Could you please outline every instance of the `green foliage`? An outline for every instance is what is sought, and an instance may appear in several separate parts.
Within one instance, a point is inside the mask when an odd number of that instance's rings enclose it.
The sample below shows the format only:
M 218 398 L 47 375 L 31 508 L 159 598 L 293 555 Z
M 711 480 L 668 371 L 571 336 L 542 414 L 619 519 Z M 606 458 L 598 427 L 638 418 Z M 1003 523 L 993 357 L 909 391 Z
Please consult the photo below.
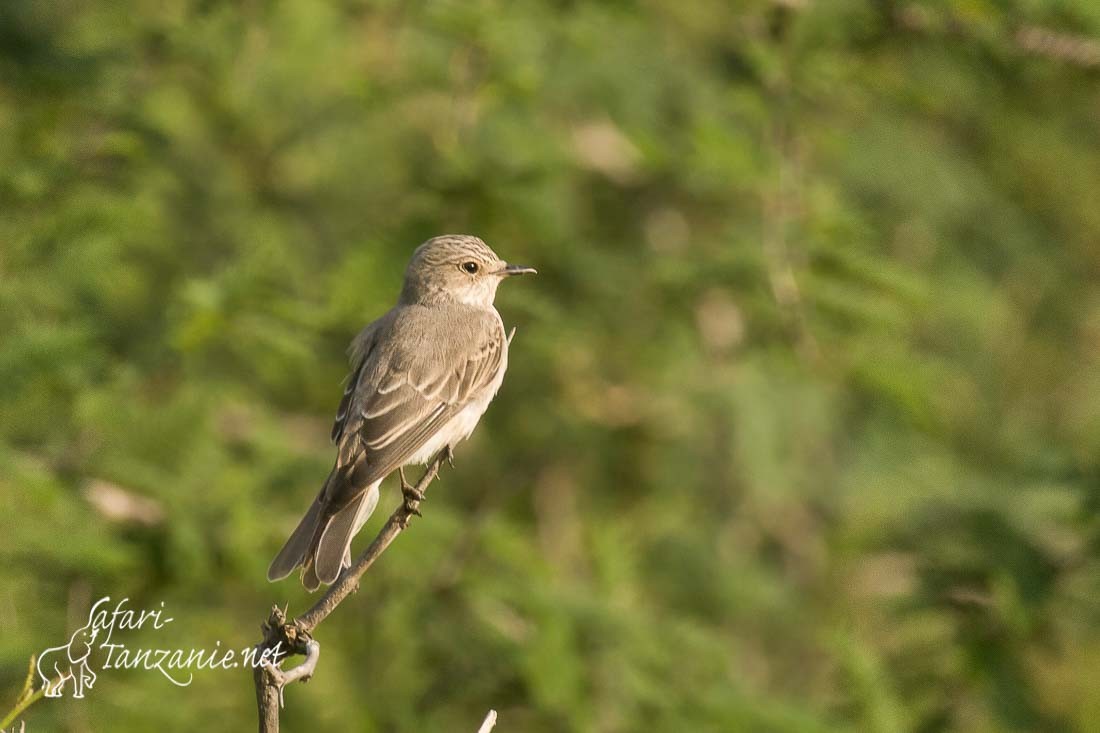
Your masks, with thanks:
M 676 2 L 197 2 L 48 3 L 8 0 L 0 5 L 0 571 L 0 689 L 14 702 L 30 655 L 61 642 L 100 595 L 171 609 L 175 645 L 246 647 L 273 601 L 301 612 L 310 601 L 292 581 L 269 586 L 263 571 L 324 477 L 333 453 L 326 441 L 352 335 L 392 303 L 410 250 L 433 233 L 476 232 L 505 258 L 539 267 L 538 278 L 504 286 L 497 305 L 518 331 L 503 392 L 413 524 L 319 632 L 323 655 L 315 681 L 286 690 L 288 730 L 474 730 L 490 706 L 501 711 L 499 730 L 993 731 L 1095 729 L 1100 707 L 1092 682 L 1100 656 L 1100 206 L 1100 93 L 1096 71 L 1021 46 L 1020 27 L 1100 38 L 1094 2 Z M 181 689 L 151 671 L 102 673 L 88 700 L 41 701 L 28 712 L 30 730 L 239 730 L 254 724 L 248 674 L 205 671 Z

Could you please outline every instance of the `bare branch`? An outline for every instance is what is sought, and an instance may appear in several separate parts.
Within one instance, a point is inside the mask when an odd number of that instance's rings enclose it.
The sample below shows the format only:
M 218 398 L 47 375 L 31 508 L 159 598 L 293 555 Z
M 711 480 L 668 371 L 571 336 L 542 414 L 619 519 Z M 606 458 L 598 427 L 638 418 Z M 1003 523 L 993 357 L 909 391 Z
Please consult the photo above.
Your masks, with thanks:
M 414 487 L 403 486 L 404 500 L 392 514 L 373 541 L 337 579 L 311 608 L 295 620 L 287 623 L 285 611 L 274 607 L 269 618 L 262 626 L 264 638 L 257 647 L 257 654 L 281 644 L 292 653 L 305 655 L 305 661 L 285 672 L 276 665 L 267 663 L 254 670 L 260 733 L 276 733 L 279 729 L 279 711 L 282 706 L 284 686 L 295 681 L 306 681 L 314 674 L 319 659 L 320 645 L 311 636 L 316 627 L 345 599 L 358 589 L 360 578 L 408 525 L 414 515 L 419 515 L 419 505 L 426 489 L 437 476 L 443 462 L 451 459 L 450 449 L 444 449 L 433 460 Z M 486 728 L 483 722 L 482 731 L 488 731 L 493 726 Z M 494 722 L 496 714 L 490 711 Z

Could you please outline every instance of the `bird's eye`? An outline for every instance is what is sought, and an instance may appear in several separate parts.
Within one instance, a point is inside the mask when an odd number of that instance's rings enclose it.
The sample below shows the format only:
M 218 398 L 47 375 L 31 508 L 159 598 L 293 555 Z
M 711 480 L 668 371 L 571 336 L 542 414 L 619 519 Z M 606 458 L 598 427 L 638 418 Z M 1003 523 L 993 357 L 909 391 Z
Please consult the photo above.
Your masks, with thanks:
M 469 274 L 476 274 L 480 268 L 477 262 L 469 261 L 464 263 L 460 266 L 462 270 Z

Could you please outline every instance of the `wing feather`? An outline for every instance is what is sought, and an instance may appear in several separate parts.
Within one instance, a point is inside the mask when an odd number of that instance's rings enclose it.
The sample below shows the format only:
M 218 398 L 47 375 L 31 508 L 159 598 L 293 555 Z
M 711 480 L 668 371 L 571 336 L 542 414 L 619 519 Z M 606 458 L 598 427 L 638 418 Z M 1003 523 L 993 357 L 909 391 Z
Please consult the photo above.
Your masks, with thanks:
M 382 326 L 393 330 L 380 333 L 376 341 L 389 340 L 388 350 L 372 344 L 357 349 L 363 358 L 353 371 L 332 433 L 338 445 L 338 466 L 350 469 L 345 480 L 332 482 L 326 499 L 331 512 L 343 507 L 369 485 L 405 464 L 423 445 L 497 378 L 506 356 L 507 342 L 503 327 L 493 313 L 483 314 L 485 320 L 472 322 L 467 312 L 464 319 L 455 319 L 470 333 L 455 333 L 456 327 L 436 314 L 422 314 L 417 324 L 402 323 L 397 317 Z M 400 328 L 416 328 L 418 338 L 408 339 L 409 349 L 393 348 L 400 340 Z M 453 369 L 439 369 L 445 363 L 457 364 Z

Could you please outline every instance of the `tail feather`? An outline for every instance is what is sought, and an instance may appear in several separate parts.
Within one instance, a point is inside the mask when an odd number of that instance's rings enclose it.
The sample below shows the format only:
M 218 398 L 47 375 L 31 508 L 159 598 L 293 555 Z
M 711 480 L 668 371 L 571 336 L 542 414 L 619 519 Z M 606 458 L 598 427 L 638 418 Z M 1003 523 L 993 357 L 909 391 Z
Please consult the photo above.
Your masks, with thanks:
M 320 587 L 321 582 L 317 576 L 316 568 L 310 560 L 303 568 L 301 578 L 303 586 L 307 591 L 312 593 Z
M 350 545 L 355 535 L 373 512 L 379 500 L 378 482 L 376 482 L 333 516 L 321 533 L 312 555 L 311 571 L 313 576 L 321 583 L 330 584 L 336 580 L 343 568 L 350 566 Z
M 302 583 L 308 591 L 316 590 L 322 583 L 329 584 L 334 582 L 343 568 L 350 566 L 350 546 L 353 538 L 375 509 L 379 498 L 378 488 L 380 481 L 368 486 L 346 505 L 333 513 L 330 502 L 325 498 L 332 495 L 330 482 L 348 480 L 347 476 L 334 470 L 309 509 L 269 567 L 267 575 L 269 582 L 285 578 L 297 567 L 302 566 Z
M 275 581 L 285 578 L 297 567 L 305 563 L 319 530 L 323 513 L 323 502 L 320 493 L 272 562 L 267 573 L 268 581 Z

